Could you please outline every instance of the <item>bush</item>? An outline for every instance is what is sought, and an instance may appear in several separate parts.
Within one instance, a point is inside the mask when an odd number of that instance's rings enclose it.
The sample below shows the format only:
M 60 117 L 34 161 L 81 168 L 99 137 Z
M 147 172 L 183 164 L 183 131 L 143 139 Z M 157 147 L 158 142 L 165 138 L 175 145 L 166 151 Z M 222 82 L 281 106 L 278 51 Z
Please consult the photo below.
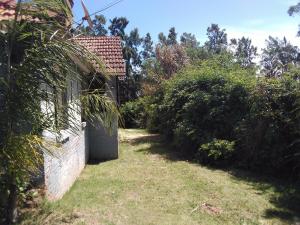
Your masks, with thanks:
M 282 176 L 295 177 L 300 177 L 300 119 L 299 112 L 300 92 L 299 81 L 286 77 L 279 79 L 256 79 L 252 72 L 238 67 L 228 59 L 222 57 L 222 60 L 211 60 L 205 61 L 198 67 L 191 67 L 179 74 L 166 83 L 164 98 L 161 104 L 160 118 L 161 132 L 174 141 L 175 146 L 187 154 L 199 159 L 200 161 L 216 165 L 225 164 L 229 161 L 234 165 L 248 169 L 255 170 Z M 230 143 L 236 142 L 235 151 L 226 151 L 225 144 L 220 148 L 216 147 L 220 140 L 226 140 Z
M 293 74 L 279 79 L 270 79 L 257 78 L 252 70 L 241 69 L 229 55 L 221 55 L 214 58 L 204 61 L 197 66 L 190 66 L 164 83 L 162 91 L 155 96 L 143 98 L 143 116 L 146 127 L 151 130 L 160 132 L 167 138 L 172 141 L 177 149 L 201 162 L 219 166 L 230 165 L 272 174 L 283 177 L 300 179 L 300 84 Z
M 162 103 L 161 122 L 161 131 L 169 138 L 173 139 L 175 144 L 179 148 L 185 145 L 185 149 L 189 149 L 187 154 L 195 154 L 201 145 L 209 142 L 214 139 L 235 141 L 235 128 L 246 115 L 249 109 L 248 101 L 250 91 L 253 87 L 255 83 L 254 76 L 250 76 L 247 70 L 239 69 L 237 70 L 233 63 L 232 69 L 216 65 L 212 69 L 210 63 L 204 63 L 199 67 L 193 67 L 186 70 L 176 76 L 166 84 L 165 95 Z
M 145 106 L 142 98 L 134 101 L 128 102 L 122 105 L 122 108 L 121 106 L 120 111 L 122 118 L 125 128 L 145 128 L 145 109 L 144 111 Z
M 264 79 L 260 80 L 252 92 L 249 101 L 250 109 L 247 115 L 237 129 L 237 137 L 239 148 L 238 160 L 239 164 L 246 168 L 268 172 L 273 174 L 300 178 L 300 118 L 297 112 L 297 106 L 299 99 L 300 86 L 298 82 L 288 77 L 280 80 L 272 79 Z
M 204 144 L 201 145 L 196 156 L 197 158 L 200 162 L 214 164 L 219 165 L 223 165 L 228 164 L 228 163 L 232 158 L 234 152 L 235 142 L 231 142 L 226 140 L 222 140 L 214 139 L 213 141 L 208 143 Z
M 161 91 L 154 96 L 148 96 L 141 98 L 137 99 L 137 100 L 125 103 L 121 108 L 121 114 L 126 128 L 145 128 L 150 132 L 157 132 L 159 131 L 160 121 L 160 104 L 162 96 L 162 95 Z

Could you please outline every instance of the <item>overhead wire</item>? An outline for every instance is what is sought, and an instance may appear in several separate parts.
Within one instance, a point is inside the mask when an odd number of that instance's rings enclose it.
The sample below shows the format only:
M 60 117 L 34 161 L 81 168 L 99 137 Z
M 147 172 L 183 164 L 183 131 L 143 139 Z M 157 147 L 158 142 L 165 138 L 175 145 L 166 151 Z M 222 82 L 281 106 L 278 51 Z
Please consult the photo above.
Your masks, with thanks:
M 115 1 L 110 3 L 103 8 L 93 13 L 88 15 L 90 17 L 102 12 L 120 3 L 124 1 L 125 0 L 117 0 Z M 75 24 L 79 25 L 80 26 L 81 26 L 84 20 L 84 16 L 81 20 L 75 21 L 74 21 L 72 25 Z

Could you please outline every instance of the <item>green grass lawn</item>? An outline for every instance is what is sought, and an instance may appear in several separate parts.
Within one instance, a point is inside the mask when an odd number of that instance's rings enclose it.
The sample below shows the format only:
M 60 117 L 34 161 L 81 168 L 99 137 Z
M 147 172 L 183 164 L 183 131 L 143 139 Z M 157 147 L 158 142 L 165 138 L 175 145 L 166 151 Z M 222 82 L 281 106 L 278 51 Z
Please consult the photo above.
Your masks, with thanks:
M 54 203 L 47 203 L 34 213 L 27 216 L 21 224 L 41 224 L 45 225 L 68 224 L 145 225 L 159 225 L 236 224 L 295 224 L 299 223 L 298 200 L 295 196 L 299 194 L 295 189 L 279 185 L 269 180 L 255 178 L 244 174 L 211 169 L 183 160 L 170 152 L 166 144 L 161 144 L 159 136 L 147 134 L 144 130 L 120 130 L 120 159 L 113 161 L 105 162 L 98 164 L 88 165 L 76 183 L 60 202 Z

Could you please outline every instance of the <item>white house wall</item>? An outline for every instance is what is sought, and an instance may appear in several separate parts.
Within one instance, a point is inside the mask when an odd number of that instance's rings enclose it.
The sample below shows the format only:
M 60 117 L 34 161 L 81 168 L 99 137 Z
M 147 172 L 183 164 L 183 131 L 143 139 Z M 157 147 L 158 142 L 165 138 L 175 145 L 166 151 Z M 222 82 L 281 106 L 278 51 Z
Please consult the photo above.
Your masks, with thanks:
M 98 161 L 114 159 L 118 158 L 118 120 L 117 116 L 111 133 L 107 132 L 99 122 L 99 124 L 87 125 L 81 121 L 81 110 L 78 97 L 81 87 L 75 82 L 70 81 L 68 86 L 68 103 L 72 108 L 70 121 L 73 125 L 76 124 L 78 129 L 76 133 L 66 130 L 61 131 L 61 135 L 59 138 L 54 134 L 48 131 L 44 131 L 45 140 L 51 141 L 55 143 L 58 141 L 61 145 L 57 150 L 44 154 L 44 179 L 46 191 L 46 194 L 49 200 L 56 200 L 62 198 L 65 193 L 70 189 L 84 168 L 89 159 Z M 106 92 L 115 100 L 117 99 L 116 77 L 111 77 L 113 78 L 107 82 L 111 90 Z M 52 113 L 54 109 L 53 104 L 44 102 L 42 105 L 42 110 L 46 113 Z
M 89 157 L 88 132 L 86 124 L 81 122 L 81 112 L 79 98 L 80 84 L 74 81 L 69 81 L 67 95 L 68 103 L 71 107 L 69 120 L 72 125 L 78 127 L 76 132 L 69 130 L 62 130 L 59 137 L 51 132 L 45 131 L 43 133 L 45 140 L 58 144 L 59 148 L 44 153 L 44 180 L 47 198 L 50 200 L 56 200 L 62 198 L 65 193 L 70 189 L 84 168 L 87 162 Z M 52 113 L 54 109 L 54 105 L 51 103 L 42 102 L 42 109 L 44 113 Z
M 51 200 L 56 200 L 62 198 L 65 193 L 69 190 L 78 177 L 85 166 L 88 160 L 88 154 L 87 130 L 83 126 L 83 130 L 77 134 L 69 135 L 68 136 L 65 144 L 62 145 L 60 149 L 51 154 L 47 153 L 44 154 L 44 175 L 46 191 L 47 198 Z

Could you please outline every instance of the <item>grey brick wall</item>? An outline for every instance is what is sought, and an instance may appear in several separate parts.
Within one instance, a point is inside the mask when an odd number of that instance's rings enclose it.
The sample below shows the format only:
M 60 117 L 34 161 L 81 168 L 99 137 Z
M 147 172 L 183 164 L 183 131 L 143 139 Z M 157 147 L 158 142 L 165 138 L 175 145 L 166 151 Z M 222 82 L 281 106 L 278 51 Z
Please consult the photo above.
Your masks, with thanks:
M 77 134 L 64 135 L 64 143 L 61 148 L 53 152 L 44 154 L 44 175 L 46 191 L 47 198 L 50 200 L 57 200 L 63 197 L 63 196 L 71 187 L 84 168 L 88 160 L 89 155 L 88 148 L 89 150 L 87 134 L 87 129 L 83 127 L 83 130 Z
M 76 134 L 71 134 L 66 131 L 62 131 L 62 137 L 59 142 L 63 143 L 60 149 L 44 154 L 44 180 L 47 198 L 50 200 L 57 200 L 63 197 L 63 196 L 71 187 L 84 168 L 88 160 L 109 160 L 118 158 L 118 119 L 117 116 L 111 134 L 104 129 L 100 123 L 87 126 L 85 124 L 81 131 Z M 80 87 L 76 86 L 72 83 L 70 83 L 68 93 L 69 104 L 72 104 L 72 100 L 77 99 Z M 107 94 L 116 101 L 116 77 L 113 77 L 108 83 L 110 90 Z M 44 138 L 56 142 L 56 136 L 44 130 Z M 80 126 L 81 114 L 76 111 L 80 111 L 80 109 L 75 111 L 74 117 L 75 121 L 74 122 Z M 47 108 L 44 103 L 42 107 L 46 113 Z M 73 105 L 74 109 L 79 106 Z

